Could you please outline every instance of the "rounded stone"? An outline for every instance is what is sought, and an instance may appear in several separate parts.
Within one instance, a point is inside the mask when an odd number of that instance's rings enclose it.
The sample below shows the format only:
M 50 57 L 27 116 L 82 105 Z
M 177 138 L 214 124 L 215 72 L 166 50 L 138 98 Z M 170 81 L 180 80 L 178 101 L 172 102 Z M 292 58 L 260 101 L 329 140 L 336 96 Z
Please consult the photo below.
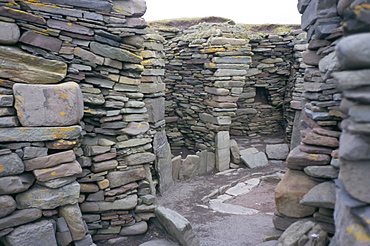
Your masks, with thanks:
M 126 227 L 123 227 L 120 232 L 120 235 L 125 236 L 134 235 L 138 235 L 143 234 L 148 230 L 148 226 L 147 222 L 143 221 L 136 223 L 134 225 Z
M 17 43 L 20 37 L 20 30 L 17 24 L 13 23 L 6 22 L 0 21 L 0 31 L 1 29 L 0 36 L 0 44 L 13 44 Z
M 16 207 L 16 203 L 14 199 L 11 196 L 7 195 L 3 195 L 5 196 L 0 196 L 0 218 L 2 218 L 10 214 L 15 211 Z
M 370 38 L 370 33 L 360 33 L 362 34 L 357 34 L 345 37 L 340 41 L 336 47 L 336 54 L 339 62 L 343 70 L 349 69 L 353 69 L 370 68 L 370 44 L 368 41 Z

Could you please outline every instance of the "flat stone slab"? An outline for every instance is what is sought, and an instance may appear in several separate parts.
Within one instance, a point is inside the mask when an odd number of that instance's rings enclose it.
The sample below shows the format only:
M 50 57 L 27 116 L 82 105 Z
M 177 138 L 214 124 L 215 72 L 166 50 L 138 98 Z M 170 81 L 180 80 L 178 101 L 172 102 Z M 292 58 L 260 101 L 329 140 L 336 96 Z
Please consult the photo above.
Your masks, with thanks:
M 47 59 L 29 54 L 17 48 L 6 46 L 0 46 L 0 60 L 3 60 L 2 65 L 0 69 L 0 77 L 4 78 L 8 78 L 13 81 L 34 84 L 52 84 L 60 82 L 61 80 L 65 78 L 67 71 L 67 64 L 59 61 Z
M 55 220 L 42 220 L 42 221 L 18 227 L 11 233 L 6 237 L 6 241 L 11 245 L 45 245 L 56 246 L 58 245 L 55 236 L 55 232 L 54 228 Z
M 194 233 L 190 224 L 188 220 L 173 210 L 159 206 L 155 209 L 155 213 L 158 219 L 168 232 L 173 236 L 179 241 L 181 245 L 186 246 L 201 246 L 200 242 L 198 238 Z
M 39 157 L 24 161 L 25 169 L 27 171 L 31 171 L 37 169 L 49 168 L 60 164 L 74 161 L 76 158 L 75 154 L 73 150 L 68 150 L 70 151 L 66 151 L 53 154 L 45 156 Z
M 243 206 L 229 204 L 225 203 L 217 202 L 212 202 L 211 200 L 210 204 L 210 208 L 218 212 L 223 213 L 239 215 L 251 215 L 259 213 L 259 211 L 254 209 L 242 207 Z
M 16 196 L 17 207 L 21 209 L 31 208 L 48 209 L 53 209 L 60 206 L 77 203 L 80 193 L 80 186 L 78 182 L 74 182 L 58 189 L 52 189 L 40 186 L 35 186 L 29 190 Z
M 83 99 L 79 84 L 72 82 L 69 82 L 56 85 L 42 85 L 20 84 L 15 84 L 13 87 L 15 98 L 15 106 L 18 118 L 22 126 L 68 126 L 76 124 L 82 119 L 84 112 Z
M 82 204 L 81 205 L 81 211 L 85 213 L 92 212 L 98 212 L 114 210 L 129 210 L 135 208 L 137 205 L 137 195 L 131 195 L 123 199 L 117 200 L 113 202 L 86 202 Z
M 262 167 L 268 165 L 268 160 L 266 154 L 262 152 L 257 152 L 259 151 L 254 148 L 249 148 L 251 149 L 248 149 L 240 151 L 241 159 L 242 161 L 247 167 L 252 168 Z
M 168 241 L 164 239 L 159 239 L 157 240 L 152 240 L 139 245 L 140 246 L 179 246 L 179 244 L 169 241 Z
M 38 209 L 33 208 L 33 209 L 16 210 L 15 212 L 8 216 L 1 219 L 0 220 L 0 230 L 6 229 L 7 228 L 14 227 L 31 222 L 41 218 L 42 214 L 42 211 Z
M 81 134 L 82 130 L 81 126 L 74 125 L 76 126 L 62 127 L 28 127 L 6 128 L 0 128 L 0 138 L 1 142 L 35 142 L 52 141 L 60 139 L 64 139 L 69 140 L 78 139 Z

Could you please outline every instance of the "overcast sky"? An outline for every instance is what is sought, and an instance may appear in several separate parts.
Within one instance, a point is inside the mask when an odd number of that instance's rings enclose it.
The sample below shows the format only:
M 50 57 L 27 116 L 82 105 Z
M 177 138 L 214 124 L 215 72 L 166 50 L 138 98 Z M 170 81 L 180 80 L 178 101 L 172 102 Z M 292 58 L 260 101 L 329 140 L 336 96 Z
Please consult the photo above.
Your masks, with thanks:
M 144 17 L 146 21 L 180 18 L 187 18 L 213 16 L 218 16 L 231 19 L 237 23 L 246 24 L 300 24 L 300 14 L 298 13 L 297 6 L 298 0 L 187 0 L 183 1 L 179 0 L 146 0 L 148 9 Z

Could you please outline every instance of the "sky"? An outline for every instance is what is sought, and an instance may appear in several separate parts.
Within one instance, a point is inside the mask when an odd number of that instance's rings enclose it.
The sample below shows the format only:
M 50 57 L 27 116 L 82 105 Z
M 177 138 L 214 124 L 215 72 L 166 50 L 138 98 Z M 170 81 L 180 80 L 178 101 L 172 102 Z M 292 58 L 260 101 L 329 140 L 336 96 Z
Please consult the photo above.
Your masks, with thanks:
M 217 16 L 231 19 L 238 24 L 300 24 L 300 15 L 297 9 L 298 0 L 215 0 L 146 0 L 147 6 L 147 13 L 143 16 L 146 21 L 181 18 L 188 18 L 212 16 Z

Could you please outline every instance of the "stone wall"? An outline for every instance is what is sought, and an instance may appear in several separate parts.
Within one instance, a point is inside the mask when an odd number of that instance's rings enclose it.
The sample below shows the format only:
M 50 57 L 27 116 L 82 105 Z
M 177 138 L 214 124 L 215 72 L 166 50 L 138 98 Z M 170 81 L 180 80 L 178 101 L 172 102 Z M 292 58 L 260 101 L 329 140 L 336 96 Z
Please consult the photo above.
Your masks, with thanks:
M 312 220 L 318 224 L 331 235 L 335 234 L 329 245 L 369 245 L 368 217 L 367 182 L 365 177 L 369 170 L 365 163 L 368 159 L 367 120 L 362 116 L 367 115 L 367 100 L 368 94 L 365 76 L 369 63 L 367 55 L 369 38 L 368 34 L 356 34 L 369 31 L 368 24 L 364 17 L 369 15 L 369 9 L 367 4 L 358 5 L 365 1 L 343 1 L 298 1 L 298 8 L 302 16 L 302 27 L 308 34 L 308 49 L 303 55 L 303 61 L 307 66 L 304 76 L 304 93 L 305 103 L 301 119 L 301 144 L 292 150 L 287 159 L 287 165 L 289 170 L 276 188 L 275 197 L 277 212 L 274 219 L 274 224 L 276 228 L 284 230 L 291 224 L 298 220 Z
M 221 171 L 229 168 L 230 158 L 230 135 L 238 136 L 245 135 L 256 137 L 262 135 L 285 134 L 290 139 L 296 111 L 301 109 L 301 93 L 299 88 L 302 70 L 300 66 L 302 52 L 305 48 L 305 33 L 299 30 L 274 34 L 261 34 L 248 32 L 243 25 L 216 24 L 202 23 L 182 31 L 175 28 L 157 28 L 157 32 L 165 38 L 165 55 L 166 111 L 167 133 L 173 152 L 178 153 L 184 151 L 183 147 L 198 155 L 200 159 L 196 165 L 191 161 L 193 167 L 186 171 L 187 174 L 180 174 L 180 178 L 203 173 L 215 169 Z M 178 174 L 174 172 L 174 179 L 179 178 Z
M 162 38 L 147 31 L 145 21 L 140 18 L 146 11 L 145 0 L 101 1 L 42 0 L 38 1 L 0 1 L 0 8 L 0 143 L 0 208 L 0 233 L 1 243 L 9 245 L 67 245 L 72 242 L 76 245 L 94 245 L 93 241 L 112 238 L 122 235 L 133 235 L 145 233 L 148 227 L 147 222 L 153 215 L 156 186 L 159 178 L 163 190 L 170 188 L 172 178 L 161 177 L 156 171 L 171 170 L 170 153 L 164 130 L 164 85 L 159 77 L 163 75 L 163 62 L 161 58 Z

